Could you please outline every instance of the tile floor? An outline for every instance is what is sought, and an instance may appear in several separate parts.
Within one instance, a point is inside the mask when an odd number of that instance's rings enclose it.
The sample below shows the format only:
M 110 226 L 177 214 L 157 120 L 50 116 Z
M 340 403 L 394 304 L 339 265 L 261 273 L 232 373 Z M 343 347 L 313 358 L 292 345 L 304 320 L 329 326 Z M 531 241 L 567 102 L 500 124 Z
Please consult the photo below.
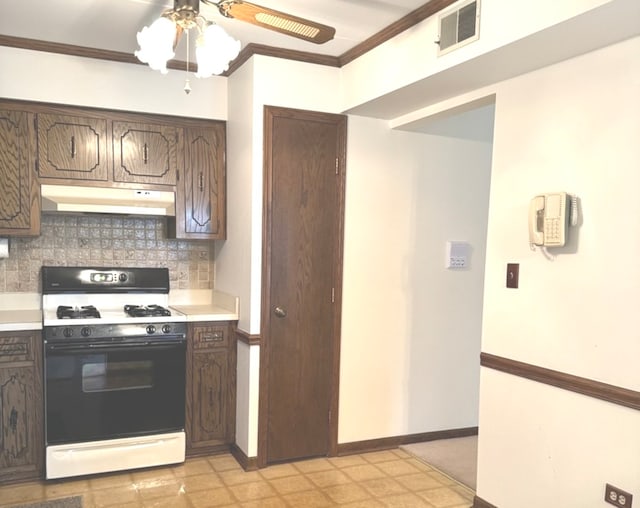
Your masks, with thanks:
M 188 507 L 193 508 L 216 507 L 260 508 L 301 507 L 307 508 L 337 506 L 356 508 L 396 507 L 411 508 L 467 508 L 471 506 L 474 493 L 401 449 L 332 458 L 321 458 L 267 467 L 258 471 L 244 472 L 232 456 L 228 454 L 189 460 L 184 465 L 56 481 L 36 482 L 0 487 L 0 508 L 69 496 L 82 495 L 84 508 L 112 507 L 125 508 L 137 508 Z

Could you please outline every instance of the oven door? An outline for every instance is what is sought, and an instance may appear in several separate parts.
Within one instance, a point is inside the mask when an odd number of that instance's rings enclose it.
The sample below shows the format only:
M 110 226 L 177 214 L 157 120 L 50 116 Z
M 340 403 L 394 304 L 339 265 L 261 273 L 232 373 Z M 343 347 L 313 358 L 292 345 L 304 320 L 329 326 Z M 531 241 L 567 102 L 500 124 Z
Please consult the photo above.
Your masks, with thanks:
M 71 443 L 164 433 L 184 429 L 185 417 L 185 342 L 182 337 L 155 342 L 144 340 L 127 339 L 127 343 L 111 344 L 45 344 L 45 373 L 46 439 L 48 445 L 64 443 Z

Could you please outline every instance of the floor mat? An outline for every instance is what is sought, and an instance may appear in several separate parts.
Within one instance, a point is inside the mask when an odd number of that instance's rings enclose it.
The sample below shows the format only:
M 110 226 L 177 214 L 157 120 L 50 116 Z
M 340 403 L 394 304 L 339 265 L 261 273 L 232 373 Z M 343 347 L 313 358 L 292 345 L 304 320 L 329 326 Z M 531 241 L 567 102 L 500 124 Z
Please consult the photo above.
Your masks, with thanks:
M 75 496 L 73 497 L 68 497 L 59 499 L 51 500 L 29 504 L 23 505 L 17 505 L 11 508 L 82 508 L 82 496 Z
M 401 448 L 475 491 L 476 487 L 477 461 L 477 436 L 459 438 L 446 439 L 403 445 Z

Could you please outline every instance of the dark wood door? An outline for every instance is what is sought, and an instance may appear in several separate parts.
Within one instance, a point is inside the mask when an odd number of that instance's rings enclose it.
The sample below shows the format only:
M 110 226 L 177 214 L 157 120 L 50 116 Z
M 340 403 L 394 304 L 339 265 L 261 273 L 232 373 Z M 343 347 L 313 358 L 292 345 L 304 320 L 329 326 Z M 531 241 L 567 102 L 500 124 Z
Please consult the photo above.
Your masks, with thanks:
M 55 114 L 38 114 L 38 136 L 39 174 L 40 178 L 58 178 L 91 181 L 106 181 L 108 177 L 108 164 L 106 154 L 107 123 L 105 119 Z
M 337 402 L 339 335 L 342 267 L 342 241 L 344 194 L 344 161 L 346 146 L 346 116 L 268 107 L 265 111 L 265 232 L 262 329 L 264 342 L 262 361 L 259 460 L 262 464 L 306 457 L 328 455 L 337 445 Z
M 114 169 L 113 178 L 115 182 L 166 185 L 176 185 L 178 131 L 175 127 L 159 125 L 113 121 L 113 151 Z

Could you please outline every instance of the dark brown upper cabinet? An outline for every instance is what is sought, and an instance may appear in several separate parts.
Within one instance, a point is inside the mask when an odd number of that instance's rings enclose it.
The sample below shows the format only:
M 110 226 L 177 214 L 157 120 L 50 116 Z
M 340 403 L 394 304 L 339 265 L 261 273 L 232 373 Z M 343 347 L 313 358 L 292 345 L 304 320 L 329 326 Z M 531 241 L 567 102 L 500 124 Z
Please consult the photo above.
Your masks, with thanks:
M 33 236 L 39 234 L 40 226 L 40 207 L 39 188 L 36 177 L 35 168 L 35 140 L 34 117 L 32 113 L 15 108 L 12 104 L 0 100 L 0 185 L 2 189 L 2 197 L 0 201 L 0 236 Z
M 85 181 L 108 181 L 107 140 L 107 120 L 100 118 L 95 118 L 88 116 L 76 116 L 56 114 L 38 114 L 38 155 L 39 175 L 42 179 L 55 178 Z
M 38 235 L 40 227 L 40 184 L 153 189 L 174 191 L 176 196 L 176 216 L 167 218 L 167 234 L 172 238 L 213 240 L 226 238 L 226 122 L 220 121 L 12 100 L 0 100 L 0 180 L 5 194 L 0 202 L 0 235 Z
M 115 182 L 176 186 L 177 172 L 178 130 L 175 126 L 113 121 L 113 149 L 114 171 L 113 178 Z
M 175 221 L 170 221 L 170 232 L 179 238 L 224 239 L 226 234 L 226 193 L 225 148 L 226 142 L 224 122 L 215 122 L 208 126 L 196 127 L 188 127 L 184 129 L 183 143 L 184 149 L 183 174 L 176 188 L 176 214 Z

